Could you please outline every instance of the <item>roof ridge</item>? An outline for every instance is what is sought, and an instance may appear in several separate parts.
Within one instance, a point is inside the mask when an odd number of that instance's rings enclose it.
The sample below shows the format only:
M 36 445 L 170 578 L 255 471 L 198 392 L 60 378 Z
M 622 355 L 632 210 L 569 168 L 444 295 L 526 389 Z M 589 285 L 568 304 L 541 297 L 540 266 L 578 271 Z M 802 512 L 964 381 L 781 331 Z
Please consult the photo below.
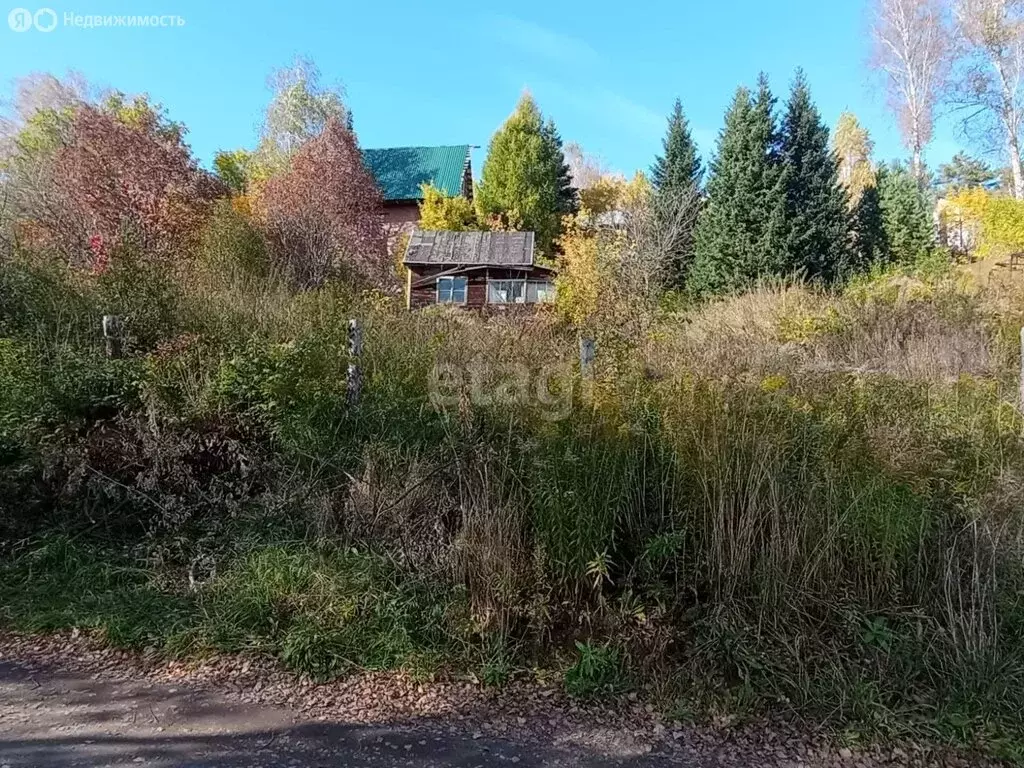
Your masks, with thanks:
M 423 199 L 421 185 L 425 183 L 431 184 L 450 195 L 458 195 L 463 192 L 466 169 L 471 155 L 471 144 L 451 145 L 412 147 L 391 147 L 361 150 L 364 163 L 374 177 L 385 201 L 411 201 Z
M 462 144 L 448 144 L 426 145 L 407 145 L 397 146 L 375 147 L 368 147 L 362 148 L 362 151 L 406 150 L 421 149 L 446 149 L 469 148 L 475 145 L 467 143 Z

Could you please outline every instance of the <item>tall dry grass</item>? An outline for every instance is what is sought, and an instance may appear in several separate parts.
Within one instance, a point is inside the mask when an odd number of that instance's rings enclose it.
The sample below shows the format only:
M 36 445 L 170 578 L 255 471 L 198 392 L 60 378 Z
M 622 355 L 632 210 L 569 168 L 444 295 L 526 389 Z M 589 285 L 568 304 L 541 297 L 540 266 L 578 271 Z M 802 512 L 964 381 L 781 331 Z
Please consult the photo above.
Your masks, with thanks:
M 439 583 L 465 597 L 467 615 L 436 619 L 467 642 L 545 658 L 583 637 L 613 642 L 634 667 L 659 674 L 677 694 L 788 708 L 844 720 L 907 710 L 935 718 L 952 711 L 1008 727 L 1023 701 L 1024 607 L 1021 603 L 1022 422 L 1013 402 L 1019 359 L 1005 340 L 1013 301 L 946 282 L 881 277 L 833 295 L 794 285 L 770 286 L 680 313 L 652 317 L 636 339 L 616 328 L 597 330 L 598 356 L 588 377 L 580 376 L 577 334 L 550 316 L 482 318 L 454 311 L 405 312 L 394 299 L 335 285 L 297 294 L 267 275 L 204 273 L 167 299 L 168 310 L 136 314 L 140 332 L 130 358 L 110 370 L 79 337 L 107 303 L 128 292 L 44 280 L 29 268 L 4 276 L 65 298 L 34 305 L 5 296 L 4 381 L 32 380 L 32 391 L 8 386 L 0 401 L 9 462 L 5 482 L 39 494 L 52 513 L 31 522 L 72 526 L 102 518 L 114 497 L 152 541 L 170 531 L 191 562 L 224 507 L 202 496 L 214 476 L 235 510 L 286 510 L 317 549 L 371 551 L 417 582 Z M 185 498 L 168 481 L 183 451 L 123 451 L 99 437 L 113 415 L 130 425 L 117 434 L 186 434 L 208 448 Z M 354 407 L 346 401 L 347 321 L 354 316 L 365 326 L 363 399 Z M 307 627 L 288 652 L 331 670 L 330 648 L 352 645 Z M 226 445 L 258 446 L 259 471 L 237 484 L 219 452 Z M 71 480 L 54 469 L 71 466 L 108 477 L 75 499 L 57 492 Z M 80 351 L 60 370 L 31 339 L 55 333 Z M 234 580 L 269 569 L 234 567 L 230 547 L 223 556 Z M 55 306 L 80 307 L 72 316 L 51 311 Z M 85 458 L 73 463 L 53 460 L 69 453 Z M 96 408 L 68 410 L 85 399 Z

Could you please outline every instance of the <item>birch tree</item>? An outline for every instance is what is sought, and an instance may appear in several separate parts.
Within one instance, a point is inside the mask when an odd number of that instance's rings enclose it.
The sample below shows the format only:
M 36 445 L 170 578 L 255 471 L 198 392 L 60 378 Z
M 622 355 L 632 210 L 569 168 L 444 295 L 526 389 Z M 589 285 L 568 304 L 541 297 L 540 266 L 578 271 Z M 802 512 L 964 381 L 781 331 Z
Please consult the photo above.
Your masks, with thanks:
M 564 153 L 565 161 L 569 168 L 573 186 L 578 190 L 589 189 L 599 182 L 608 172 L 599 157 L 588 154 L 578 142 L 567 142 L 564 147 Z
M 92 101 L 91 96 L 95 91 L 80 74 L 71 71 L 62 79 L 48 73 L 34 72 L 15 81 L 13 98 L 0 100 L 0 158 L 6 158 L 16 151 L 19 135 L 34 121 L 47 120 L 47 116 L 59 114 L 71 108 Z
M 950 91 L 950 100 L 966 112 L 963 122 L 966 132 L 983 137 L 989 143 L 1001 146 L 1008 159 L 1014 198 L 1024 198 L 1024 172 L 1022 168 L 1020 136 L 1024 112 L 1024 0 L 957 0 L 955 8 L 958 38 L 964 47 Z
M 873 51 L 872 66 L 883 75 L 890 107 L 896 114 L 904 144 L 911 153 L 911 169 L 920 184 L 924 181 L 923 153 L 932 138 L 935 106 L 951 61 L 951 46 L 941 0 L 876 0 L 872 23 Z
M 875 175 L 871 157 L 873 150 L 873 143 L 868 132 L 860 123 L 852 112 L 844 112 L 840 116 L 832 135 L 834 151 L 838 160 L 838 180 L 847 190 L 849 208 L 853 211 L 859 203 L 865 189 L 874 184 Z
M 260 142 L 249 170 L 256 178 L 266 178 L 284 169 L 292 155 L 308 141 L 321 135 L 329 123 L 337 122 L 352 131 L 352 115 L 345 102 L 345 90 L 340 84 L 329 87 L 322 85 L 320 71 L 312 61 L 298 57 L 289 66 L 273 71 L 267 81 L 268 87 L 273 91 L 273 96 L 267 108 L 261 128 Z

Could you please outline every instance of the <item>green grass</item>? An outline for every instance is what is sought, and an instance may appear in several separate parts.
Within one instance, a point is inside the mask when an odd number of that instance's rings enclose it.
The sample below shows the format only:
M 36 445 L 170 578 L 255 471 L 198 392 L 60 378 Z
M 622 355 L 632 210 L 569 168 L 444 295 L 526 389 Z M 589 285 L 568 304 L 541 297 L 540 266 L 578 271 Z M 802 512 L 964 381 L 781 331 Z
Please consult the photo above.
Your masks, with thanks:
M 257 546 L 234 556 L 225 571 L 193 590 L 184 577 L 134 563 L 123 551 L 55 534 L 25 544 L 0 570 L 0 616 L 6 625 L 25 632 L 44 632 L 74 628 L 96 632 L 114 646 L 155 649 L 172 655 L 201 654 L 210 651 L 265 653 L 280 659 L 287 668 L 324 680 L 358 669 L 421 668 L 432 659 L 456 660 L 460 652 L 457 633 L 463 609 L 456 593 L 401 576 L 391 565 L 378 557 L 349 550 L 324 550 L 300 544 Z
M 578 698 L 588 698 L 612 695 L 625 691 L 628 686 L 627 677 L 621 651 L 609 644 L 597 645 L 590 643 L 576 642 L 577 659 L 574 664 L 564 672 L 564 684 L 567 692 L 572 696 Z
M 1008 752 L 1020 739 L 1024 692 L 1024 576 L 1018 552 L 1024 529 L 1024 422 L 1011 400 L 1019 359 L 1003 348 L 979 299 L 934 288 L 910 300 L 875 282 L 839 297 L 800 289 L 754 292 L 677 317 L 653 318 L 645 338 L 623 338 L 601 327 L 594 381 L 575 389 L 566 418 L 552 421 L 536 403 L 505 405 L 469 401 L 435 409 L 428 384 L 433 364 L 520 371 L 577 355 L 575 331 L 548 320 L 477 319 L 443 312 L 408 314 L 334 285 L 302 293 L 268 284 L 255 293 L 211 281 L 168 292 L 162 275 L 153 276 L 159 311 L 135 314 L 142 327 L 127 360 L 109 363 L 88 329 L 106 303 L 130 296 L 114 286 L 6 267 L 0 381 L 0 536 L 24 541 L 4 546 L 0 572 L 0 621 L 28 632 L 77 627 L 101 633 L 110 643 L 177 654 L 237 651 L 268 654 L 301 673 L 324 679 L 358 668 L 404 668 L 422 675 L 447 665 L 497 687 L 529 666 L 556 668 L 572 696 L 603 696 L 654 680 L 667 703 L 684 701 L 687 716 L 784 711 L 857 733 L 938 737 Z M 356 408 L 346 402 L 346 319 L 365 320 L 364 398 Z M 110 280 L 145 281 L 147 272 L 134 270 Z M 187 575 L 195 562 L 203 564 L 193 589 Z M 19 301 L 17 286 L 41 300 Z
M 0 615 L 9 626 L 25 632 L 43 632 L 75 628 L 98 631 L 113 645 L 133 648 L 160 646 L 169 638 L 186 629 L 197 614 L 195 600 L 187 595 L 168 592 L 154 584 L 153 574 L 115 549 L 94 548 L 60 534 L 43 537 L 21 546 L 9 561 L 0 567 Z
M 384 669 L 400 667 L 431 655 L 455 656 L 453 629 L 459 606 L 454 594 L 400 575 L 390 564 L 369 555 L 343 550 L 312 550 L 303 545 L 266 547 L 244 554 L 203 591 L 201 603 L 204 619 L 196 629 L 198 641 L 224 650 L 255 650 L 276 654 L 288 666 L 319 678 L 336 676 L 355 668 Z

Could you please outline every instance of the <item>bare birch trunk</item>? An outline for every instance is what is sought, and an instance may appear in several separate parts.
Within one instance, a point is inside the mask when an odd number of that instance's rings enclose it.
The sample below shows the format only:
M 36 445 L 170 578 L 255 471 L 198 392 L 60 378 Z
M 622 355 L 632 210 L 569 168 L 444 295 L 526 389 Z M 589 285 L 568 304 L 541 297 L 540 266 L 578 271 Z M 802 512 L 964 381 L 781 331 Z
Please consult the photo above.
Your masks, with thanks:
M 874 47 L 873 66 L 884 75 L 889 104 L 895 113 L 905 145 L 911 152 L 912 172 L 919 184 L 924 185 L 923 152 L 931 140 L 934 121 L 934 106 L 951 60 L 948 32 L 946 28 L 944 0 L 875 0 L 872 29 Z
M 919 143 L 915 143 L 912 153 L 912 165 L 911 170 L 920 187 L 924 185 L 924 171 L 921 147 Z
M 1013 194 L 1016 199 L 1024 199 L 1024 168 L 1022 168 L 1019 139 L 1014 133 L 1009 133 L 1007 144 L 1013 187 Z
M 953 101 L 963 107 L 969 107 L 973 110 L 965 120 L 965 125 L 979 116 L 991 118 L 1003 134 L 1010 167 L 1013 196 L 1018 199 L 1024 198 L 1024 171 L 1021 160 L 1019 135 L 1024 107 L 1024 16 L 1020 0 L 957 0 L 955 8 L 958 30 L 966 46 L 962 61 L 958 69 L 958 81 L 953 91 Z

